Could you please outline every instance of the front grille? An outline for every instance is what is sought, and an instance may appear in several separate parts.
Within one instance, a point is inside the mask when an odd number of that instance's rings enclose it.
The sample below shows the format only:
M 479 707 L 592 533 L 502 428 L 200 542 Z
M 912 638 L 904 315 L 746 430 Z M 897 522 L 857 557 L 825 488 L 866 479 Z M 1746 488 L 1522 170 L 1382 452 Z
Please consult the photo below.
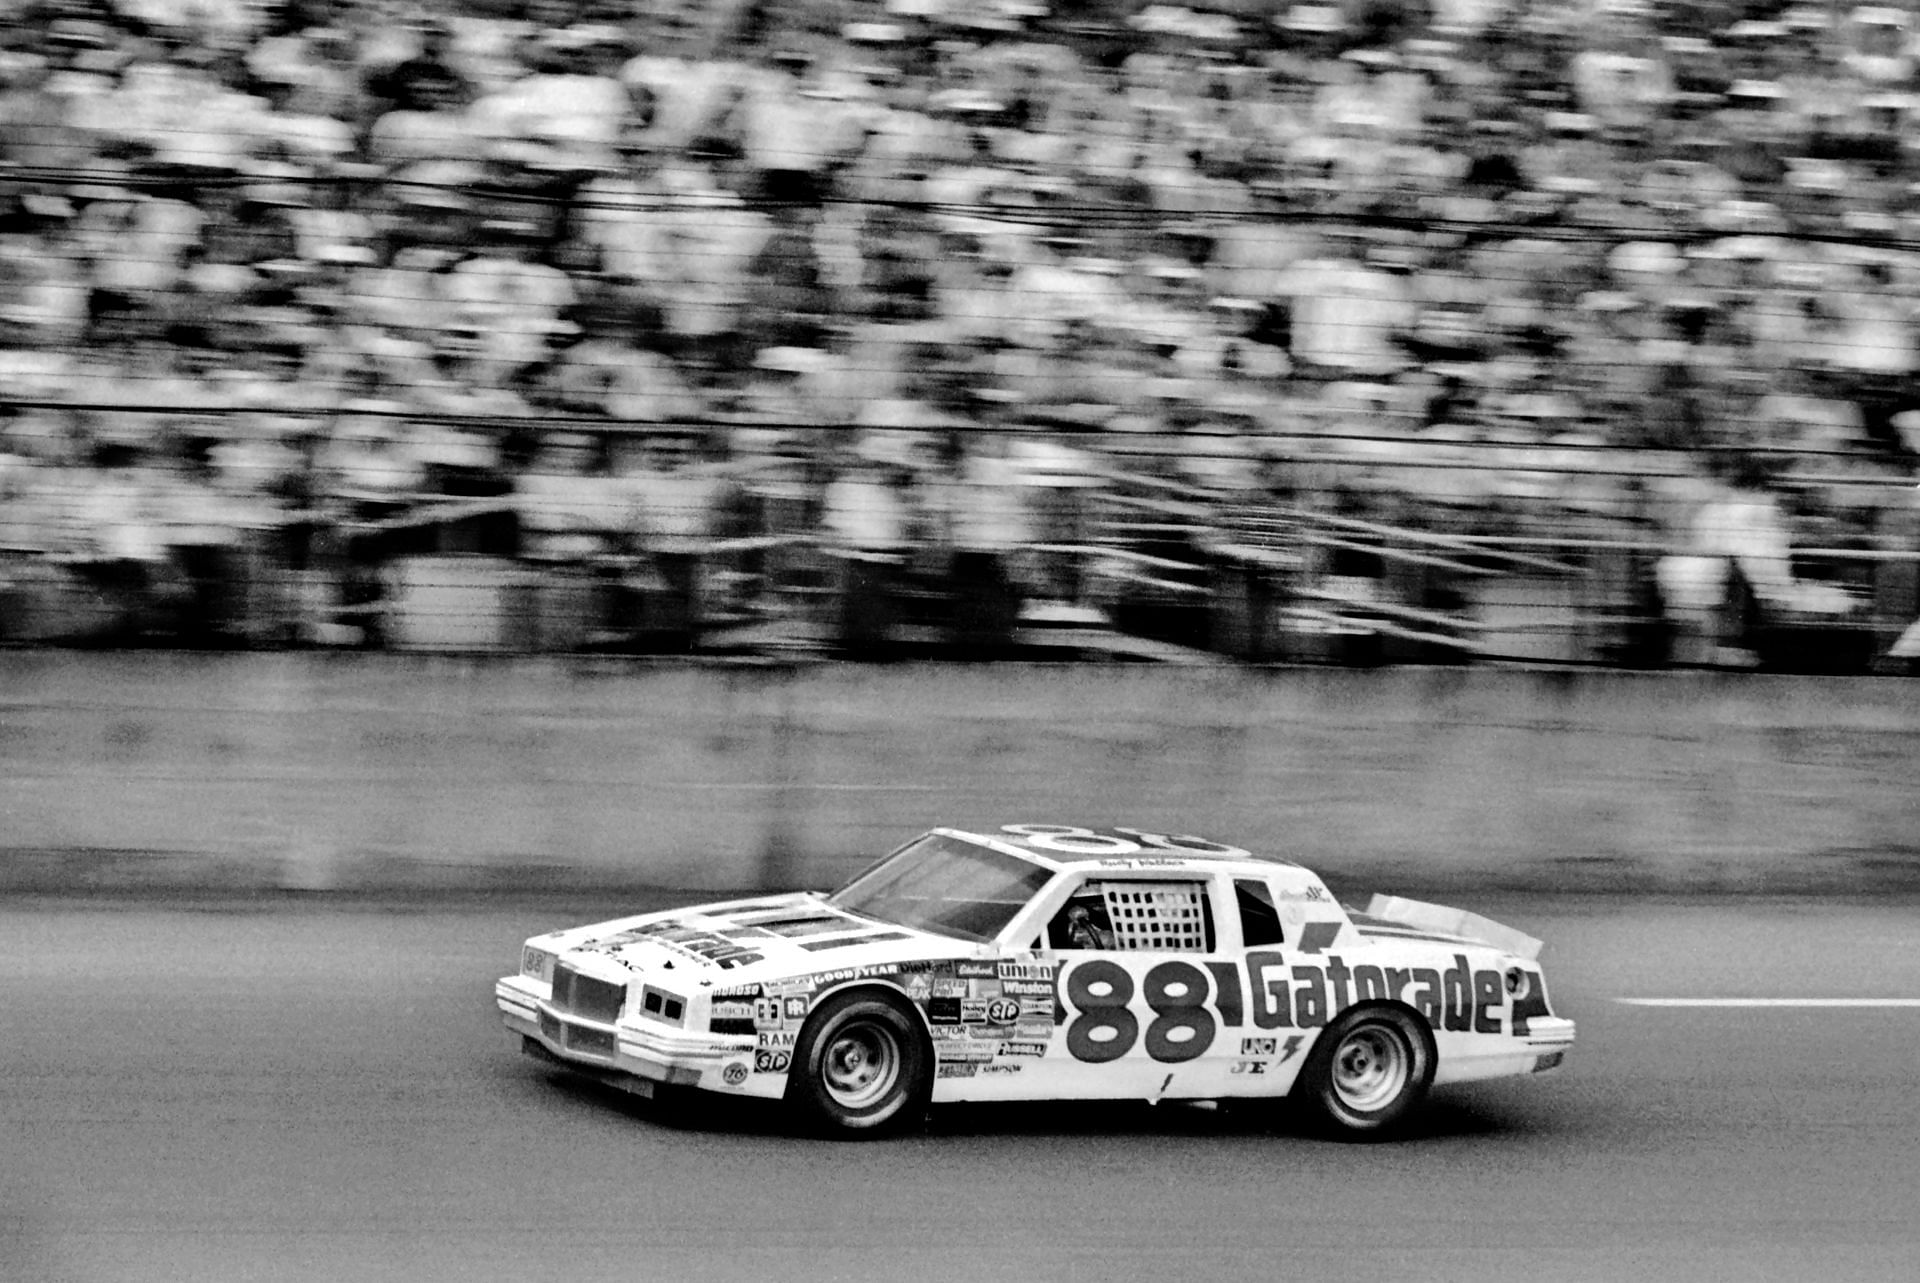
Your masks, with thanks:
M 615 1054 L 615 1035 L 610 1031 L 580 1026 L 569 1026 L 567 1030 L 567 1046 L 570 1051 L 610 1057 Z
M 624 1002 L 625 986 L 585 976 L 564 966 L 557 966 L 554 971 L 551 1004 L 557 1010 L 601 1023 L 611 1024 L 617 1020 Z

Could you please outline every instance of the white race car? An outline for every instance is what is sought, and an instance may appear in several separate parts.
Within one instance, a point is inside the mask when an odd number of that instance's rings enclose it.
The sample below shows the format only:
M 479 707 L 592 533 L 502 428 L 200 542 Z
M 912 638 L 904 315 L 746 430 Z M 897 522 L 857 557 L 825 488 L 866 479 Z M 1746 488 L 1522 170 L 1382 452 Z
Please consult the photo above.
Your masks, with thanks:
M 671 910 L 540 935 L 525 942 L 519 972 L 496 982 L 497 1005 L 529 1055 L 649 1097 L 665 1086 L 785 1100 L 815 1132 L 850 1137 L 890 1133 L 921 1119 L 928 1103 L 1060 1099 L 1228 1100 L 1289 1097 L 1336 1135 L 1379 1136 L 1406 1117 L 1433 1084 L 1537 1073 L 1557 1068 L 1576 1036 L 1573 1021 L 1551 1014 L 1535 939 L 1472 913 L 1376 895 L 1365 913 L 1343 907 L 1309 869 L 1194 837 L 1016 823 L 991 833 L 938 828 L 894 851 L 833 894 L 795 893 Z

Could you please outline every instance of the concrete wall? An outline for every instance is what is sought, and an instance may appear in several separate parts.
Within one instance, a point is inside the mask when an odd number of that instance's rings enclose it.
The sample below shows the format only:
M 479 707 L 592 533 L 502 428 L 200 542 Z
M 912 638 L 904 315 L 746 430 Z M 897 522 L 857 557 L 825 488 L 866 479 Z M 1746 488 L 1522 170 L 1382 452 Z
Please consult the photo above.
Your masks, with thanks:
M 111 885 L 613 889 L 637 884 L 719 889 L 831 883 L 924 826 L 1030 820 L 1163 828 L 1270 850 L 1321 868 L 1338 887 L 1876 891 L 1920 888 L 1920 681 L 1691 674 L 1189 669 L 1146 667 L 733 669 L 359 655 L 205 655 L 0 652 L 0 889 Z

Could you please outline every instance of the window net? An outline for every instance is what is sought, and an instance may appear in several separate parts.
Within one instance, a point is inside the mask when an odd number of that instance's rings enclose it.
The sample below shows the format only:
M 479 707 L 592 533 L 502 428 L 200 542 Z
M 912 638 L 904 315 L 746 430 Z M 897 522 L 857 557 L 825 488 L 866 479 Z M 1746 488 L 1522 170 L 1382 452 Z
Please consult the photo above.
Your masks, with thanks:
M 1151 882 L 1105 882 L 1101 887 L 1118 950 L 1178 950 L 1202 952 L 1207 948 L 1201 885 Z

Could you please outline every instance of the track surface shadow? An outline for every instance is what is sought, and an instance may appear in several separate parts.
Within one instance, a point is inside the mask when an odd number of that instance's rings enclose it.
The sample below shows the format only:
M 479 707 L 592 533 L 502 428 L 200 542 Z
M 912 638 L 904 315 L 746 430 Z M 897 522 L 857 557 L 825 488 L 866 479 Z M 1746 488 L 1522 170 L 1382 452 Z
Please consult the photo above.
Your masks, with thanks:
M 1153 1103 L 1137 1100 L 944 1104 L 929 1108 L 923 1125 L 908 1132 L 932 1138 L 1195 1137 L 1232 1138 L 1271 1137 L 1311 1143 L 1346 1145 L 1369 1142 L 1323 1135 L 1287 1100 Z M 616 1116 L 629 1122 L 694 1135 L 810 1139 L 780 1101 L 725 1097 L 685 1089 L 665 1090 L 651 1100 L 563 1070 L 534 1074 L 540 1086 L 581 1109 Z M 1552 1127 L 1520 1103 L 1442 1091 L 1430 1097 L 1412 1117 L 1382 1140 L 1398 1144 L 1538 1135 Z

